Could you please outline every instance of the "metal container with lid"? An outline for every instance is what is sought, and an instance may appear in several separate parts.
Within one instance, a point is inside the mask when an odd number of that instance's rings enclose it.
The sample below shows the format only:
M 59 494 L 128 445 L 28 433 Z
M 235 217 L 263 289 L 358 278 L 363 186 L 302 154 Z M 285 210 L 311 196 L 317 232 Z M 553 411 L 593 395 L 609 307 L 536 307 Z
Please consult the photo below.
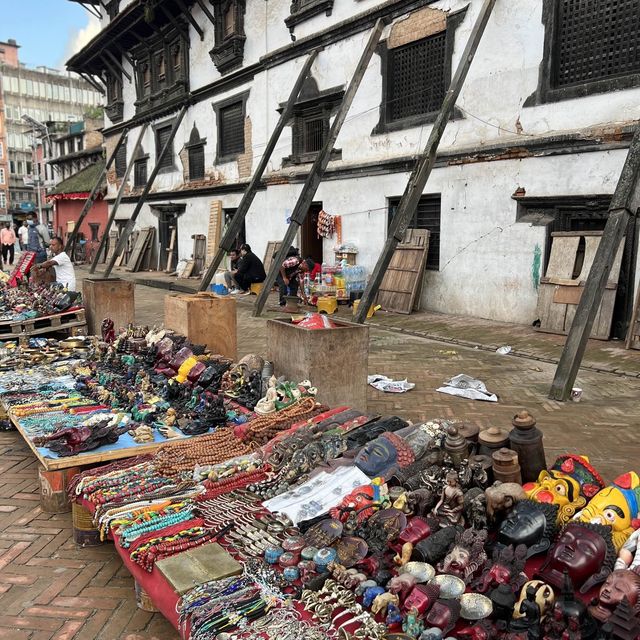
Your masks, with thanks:
M 541 471 L 546 469 L 546 463 L 542 431 L 536 427 L 536 420 L 524 409 L 514 416 L 512 423 L 514 428 L 510 434 L 510 440 L 511 448 L 518 453 L 522 472 L 522 482 L 535 482 Z
M 494 480 L 502 482 L 514 482 L 520 484 L 522 483 L 521 468 L 519 464 L 518 455 L 515 451 L 506 448 L 502 448 L 492 453 Z
M 465 438 L 460 434 L 456 426 L 449 426 L 447 429 L 447 435 L 445 439 L 444 446 L 445 452 L 450 456 L 453 463 L 456 468 L 460 466 L 463 459 L 468 459 L 469 453 L 469 444 Z
M 480 432 L 478 436 L 479 449 L 478 453 L 485 455 L 491 456 L 493 452 L 505 447 L 509 449 L 509 441 L 510 435 L 508 431 L 496 426 L 492 426 L 487 429 Z

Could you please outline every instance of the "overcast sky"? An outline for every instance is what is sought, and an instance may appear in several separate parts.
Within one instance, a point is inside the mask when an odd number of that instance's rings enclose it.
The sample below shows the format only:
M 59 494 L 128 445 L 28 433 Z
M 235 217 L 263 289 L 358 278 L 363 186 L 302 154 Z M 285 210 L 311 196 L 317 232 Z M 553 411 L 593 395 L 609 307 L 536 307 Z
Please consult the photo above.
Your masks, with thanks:
M 44 65 L 62 70 L 67 59 L 93 37 L 99 30 L 98 21 L 77 3 L 66 0 L 0 0 L 0 40 L 5 41 L 14 38 L 21 47 L 19 51 L 20 60 L 32 66 Z

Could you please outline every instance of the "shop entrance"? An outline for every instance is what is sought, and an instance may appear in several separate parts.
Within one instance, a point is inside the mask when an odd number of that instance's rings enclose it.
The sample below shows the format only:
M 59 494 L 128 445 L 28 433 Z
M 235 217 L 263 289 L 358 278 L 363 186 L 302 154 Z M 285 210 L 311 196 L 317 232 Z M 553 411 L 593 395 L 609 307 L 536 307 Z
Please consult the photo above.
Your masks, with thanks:
M 318 236 L 317 229 L 318 217 L 321 210 L 322 212 L 322 202 L 314 202 L 310 207 L 305 220 L 301 228 L 301 256 L 304 258 L 310 257 L 319 264 L 323 264 L 323 241 L 322 237 Z

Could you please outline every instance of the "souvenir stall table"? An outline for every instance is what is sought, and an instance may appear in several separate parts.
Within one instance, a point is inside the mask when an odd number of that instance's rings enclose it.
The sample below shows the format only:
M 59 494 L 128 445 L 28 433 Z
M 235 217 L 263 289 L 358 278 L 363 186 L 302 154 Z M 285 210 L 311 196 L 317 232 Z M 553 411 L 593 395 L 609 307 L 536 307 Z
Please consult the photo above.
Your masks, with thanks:
M 102 340 L 93 359 L 73 368 L 74 389 L 86 400 L 113 408 L 123 403 L 133 424 L 167 434 L 177 429 L 199 437 L 171 439 L 149 454 L 120 460 L 73 475 L 67 490 L 73 509 L 75 541 L 94 545 L 110 538 L 135 579 L 139 607 L 160 609 L 186 640 L 325 640 L 439 640 L 450 638 L 513 640 L 631 640 L 640 637 L 640 530 L 635 531 L 639 519 L 640 477 L 632 470 L 607 483 L 585 457 L 566 453 L 548 466 L 541 431 L 528 411 L 518 412 L 508 430 L 497 426 L 482 432 L 471 424 L 441 420 L 412 424 L 398 416 L 369 415 L 349 406 L 323 407 L 311 382 L 276 379 L 262 358 L 251 354 L 237 363 L 197 353 L 198 349 L 173 336 L 132 331 L 113 342 Z M 29 401 L 4 394 L 5 402 L 13 412 L 29 412 Z M 48 403 L 56 401 L 56 389 L 42 389 Z M 161 401 L 154 412 L 149 407 L 155 395 Z M 98 409 L 89 419 L 101 422 Z
M 71 336 L 86 335 L 86 321 L 84 307 L 78 292 L 66 292 L 61 287 L 27 282 L 25 276 L 30 270 L 35 258 L 34 252 L 24 252 L 13 271 L 0 286 L 0 340 L 40 335 L 67 330 Z
M 305 386 L 297 398 L 278 410 L 273 392 L 256 404 L 257 417 L 244 425 L 222 426 L 202 437 L 199 448 L 189 441 L 161 447 L 156 453 L 127 468 L 109 465 L 78 475 L 69 491 L 73 499 L 90 513 L 99 536 L 112 538 L 121 557 L 135 579 L 140 606 L 152 602 L 189 640 L 230 640 L 307 638 L 352 640 L 473 638 L 566 640 L 639 637 L 640 555 L 634 530 L 640 494 L 640 478 L 632 471 L 607 484 L 584 457 L 567 453 L 547 468 L 540 430 L 526 410 L 515 415 L 511 429 L 480 433 L 471 425 L 437 420 L 414 426 L 398 417 L 371 416 L 343 406 L 332 410 L 318 405 Z M 165 566 L 173 560 L 183 572 Z

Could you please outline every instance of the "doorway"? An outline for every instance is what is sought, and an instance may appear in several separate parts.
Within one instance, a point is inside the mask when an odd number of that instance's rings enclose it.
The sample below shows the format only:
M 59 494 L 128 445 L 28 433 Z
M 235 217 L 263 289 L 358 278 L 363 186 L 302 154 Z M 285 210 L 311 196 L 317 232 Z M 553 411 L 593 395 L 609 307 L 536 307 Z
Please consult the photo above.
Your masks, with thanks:
M 304 258 L 311 257 L 317 264 L 323 264 L 323 238 L 317 234 L 317 230 L 319 213 L 322 211 L 322 202 L 316 202 L 311 204 L 304 222 L 301 228 L 301 256 Z
M 174 269 L 177 263 L 178 225 L 178 217 L 176 212 L 163 210 L 160 213 L 158 221 L 159 247 L 160 251 L 159 264 L 159 269 Z

